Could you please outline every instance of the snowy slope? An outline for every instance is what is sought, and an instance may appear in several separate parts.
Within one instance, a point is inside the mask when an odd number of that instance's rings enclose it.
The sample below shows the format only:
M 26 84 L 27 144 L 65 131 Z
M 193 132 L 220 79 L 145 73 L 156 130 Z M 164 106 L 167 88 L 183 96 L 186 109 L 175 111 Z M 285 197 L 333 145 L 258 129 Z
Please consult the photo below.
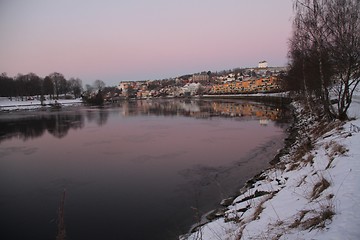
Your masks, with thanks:
M 288 154 L 282 157 L 280 162 L 257 177 L 251 187 L 244 187 L 241 194 L 224 210 L 216 212 L 220 217 L 196 228 L 189 234 L 179 238 L 192 240 L 199 239 L 213 240 L 227 239 L 360 239 L 360 94 L 357 92 L 348 115 L 357 118 L 344 124 L 336 121 L 329 124 L 317 122 L 312 118 L 303 114 L 299 105 L 296 109 L 301 119 L 298 123 L 299 137 L 290 149 Z
M 5 97 L 1 97 L 0 100 L 0 111 L 4 111 L 23 110 L 31 110 L 40 108 L 44 107 L 41 104 L 40 100 L 32 99 L 34 100 L 26 100 L 22 101 L 18 99 L 14 98 L 11 100 Z M 79 98 L 77 99 L 62 99 L 56 100 L 57 103 L 59 103 L 65 106 L 68 105 L 74 105 L 81 104 L 83 99 Z M 55 104 L 55 100 L 48 100 L 44 101 L 44 106 L 50 107 L 51 104 Z

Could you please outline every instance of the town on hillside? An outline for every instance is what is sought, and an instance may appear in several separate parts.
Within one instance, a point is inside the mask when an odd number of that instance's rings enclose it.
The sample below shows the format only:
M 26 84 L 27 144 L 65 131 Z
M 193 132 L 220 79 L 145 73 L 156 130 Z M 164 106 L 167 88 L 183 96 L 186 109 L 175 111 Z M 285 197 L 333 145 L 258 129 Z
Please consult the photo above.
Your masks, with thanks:
M 242 94 L 255 93 L 269 93 L 278 92 L 283 90 L 283 79 L 287 72 L 287 67 L 269 67 L 267 61 L 260 61 L 257 67 L 249 68 L 237 68 L 216 72 L 206 71 L 193 74 L 188 74 L 173 78 L 157 80 L 135 81 L 122 81 L 116 86 L 107 86 L 102 80 L 95 80 L 93 84 L 86 84 L 84 89 L 82 85 L 82 80 L 78 78 L 71 78 L 67 80 L 61 73 L 55 72 L 50 74 L 43 79 L 34 73 L 24 74 L 19 74 L 15 77 L 10 77 L 5 73 L 0 74 L 0 97 L 7 98 L 11 101 L 15 100 L 20 101 L 28 101 L 39 100 L 42 106 L 47 100 L 76 99 L 82 98 L 82 100 L 90 104 L 100 105 L 104 103 L 111 103 L 126 99 L 144 99 L 160 97 L 188 97 L 210 95 Z
M 281 90 L 280 85 L 281 76 L 287 71 L 286 67 L 269 67 L 267 61 L 260 61 L 257 67 L 251 68 L 237 68 L 230 70 L 226 70 L 219 72 L 204 72 L 193 74 L 185 75 L 174 78 L 159 80 L 137 81 L 121 81 L 117 87 L 116 91 L 108 92 L 104 93 L 105 101 L 116 101 L 123 98 L 131 98 L 144 99 L 156 97 L 188 97 L 200 95 L 215 95 L 232 94 L 255 93 L 267 93 L 278 92 Z

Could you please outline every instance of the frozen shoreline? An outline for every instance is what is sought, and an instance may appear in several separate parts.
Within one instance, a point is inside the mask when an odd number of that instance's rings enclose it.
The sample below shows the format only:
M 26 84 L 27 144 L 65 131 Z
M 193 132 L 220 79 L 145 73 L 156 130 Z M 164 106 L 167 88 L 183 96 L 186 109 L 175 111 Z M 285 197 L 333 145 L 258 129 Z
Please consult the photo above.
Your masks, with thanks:
M 225 239 L 360 239 L 360 231 L 358 227 L 360 221 L 359 211 L 360 201 L 360 164 L 358 160 L 360 156 L 360 118 L 360 102 L 356 99 L 360 96 L 355 96 L 353 105 L 348 113 L 356 119 L 343 123 L 336 121 L 330 124 L 316 122 L 313 117 L 305 115 L 300 105 L 295 105 L 296 115 L 301 117 L 296 122 L 294 126 L 299 132 L 295 142 L 286 154 L 279 158 L 280 162 L 250 180 L 235 199 L 228 199 L 225 209 L 214 211 L 212 215 L 213 219 L 206 224 L 200 223 L 189 234 L 180 236 L 180 239 L 194 240 L 199 239 L 214 240 Z
M 75 99 L 69 99 L 49 100 L 45 100 L 42 105 L 40 101 L 35 99 L 33 100 L 28 100 L 20 101 L 15 99 L 11 100 L 5 97 L 1 97 L 0 100 L 0 112 L 14 111 L 23 110 L 34 110 L 44 108 L 51 108 L 55 104 L 57 103 L 62 105 L 63 106 L 73 106 L 82 104 L 83 102 L 81 98 Z

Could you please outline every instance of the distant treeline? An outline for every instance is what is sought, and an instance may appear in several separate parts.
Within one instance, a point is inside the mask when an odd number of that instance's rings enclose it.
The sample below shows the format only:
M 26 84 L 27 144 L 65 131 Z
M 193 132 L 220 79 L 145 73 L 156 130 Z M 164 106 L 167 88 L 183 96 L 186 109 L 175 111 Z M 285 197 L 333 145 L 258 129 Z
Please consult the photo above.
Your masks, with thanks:
M 14 77 L 10 77 L 5 73 L 0 74 L 0 97 L 10 97 L 8 98 L 18 97 L 23 100 L 27 96 L 41 96 L 48 95 L 52 98 L 57 98 L 61 95 L 71 94 L 78 98 L 81 94 L 83 90 L 82 81 L 78 78 L 71 78 L 67 80 L 61 73 L 54 72 L 43 78 L 40 77 L 34 73 L 29 73 L 24 75 L 20 74 Z

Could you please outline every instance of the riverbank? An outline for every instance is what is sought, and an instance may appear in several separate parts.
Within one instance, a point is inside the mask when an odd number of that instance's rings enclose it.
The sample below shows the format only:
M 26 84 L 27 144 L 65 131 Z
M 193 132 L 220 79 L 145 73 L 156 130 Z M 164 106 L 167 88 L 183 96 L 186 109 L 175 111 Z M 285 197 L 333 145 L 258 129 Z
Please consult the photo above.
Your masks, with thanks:
M 33 110 L 43 108 L 49 108 L 54 107 L 54 104 L 58 104 L 62 106 L 68 106 L 79 105 L 84 103 L 81 98 L 73 99 L 45 100 L 42 104 L 40 100 L 38 100 L 33 98 L 29 99 L 20 100 L 20 98 L 12 98 L 12 100 L 6 97 L 0 97 L 0 112 L 28 110 Z M 245 94 L 238 94 L 216 95 L 210 95 L 194 96 L 193 98 L 197 99 L 201 98 L 206 99 L 238 99 L 269 103 L 273 103 L 285 105 L 289 104 L 292 101 L 287 92 L 281 93 L 267 93 Z M 168 97 L 168 99 L 176 99 L 173 97 Z M 120 101 L 126 101 L 130 99 L 123 99 Z M 147 100 L 145 99 L 136 99 L 139 100 Z M 186 96 L 184 99 L 188 99 Z M 108 104 L 113 104 L 111 103 L 105 103 Z M 161 97 L 157 99 L 162 99 Z
M 11 101 L 9 98 L 5 97 L 1 97 L 0 100 L 0 112 L 3 111 L 8 111 L 29 110 L 33 110 L 43 108 L 51 108 L 57 105 L 58 106 L 71 106 L 78 105 L 83 103 L 81 98 L 73 99 L 69 99 L 49 100 L 45 100 L 42 105 L 40 100 L 38 100 L 34 99 L 21 101 L 21 100 L 14 98 Z
M 213 240 L 226 239 L 360 239 L 360 231 L 358 227 L 360 221 L 359 211 L 360 201 L 360 164 L 359 160 L 360 152 L 358 148 L 360 144 L 360 103 L 356 95 L 349 113 L 355 119 L 347 122 L 335 121 L 329 124 L 318 120 L 313 116 L 308 116 L 299 104 L 294 104 L 297 119 L 292 129 L 298 133 L 295 140 L 291 145 L 274 163 L 278 162 L 272 167 L 266 170 L 247 182 L 246 186 L 240 190 L 240 194 L 236 198 L 223 201 L 224 208 L 210 213 L 211 221 L 206 223 L 202 222 L 193 228 L 189 234 L 180 237 L 180 239 L 194 240 L 199 239 Z

